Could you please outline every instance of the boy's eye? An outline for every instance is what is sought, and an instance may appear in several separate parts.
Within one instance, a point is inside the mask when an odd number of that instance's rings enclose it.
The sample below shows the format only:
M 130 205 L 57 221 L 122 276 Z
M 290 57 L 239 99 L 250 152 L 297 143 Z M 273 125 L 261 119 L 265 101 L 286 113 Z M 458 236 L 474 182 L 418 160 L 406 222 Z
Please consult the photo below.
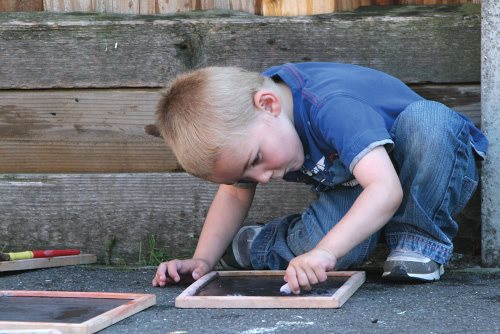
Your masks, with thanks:
M 253 160 L 251 164 L 251 166 L 255 166 L 256 165 L 260 162 L 261 158 L 261 154 L 259 153 L 258 153 Z

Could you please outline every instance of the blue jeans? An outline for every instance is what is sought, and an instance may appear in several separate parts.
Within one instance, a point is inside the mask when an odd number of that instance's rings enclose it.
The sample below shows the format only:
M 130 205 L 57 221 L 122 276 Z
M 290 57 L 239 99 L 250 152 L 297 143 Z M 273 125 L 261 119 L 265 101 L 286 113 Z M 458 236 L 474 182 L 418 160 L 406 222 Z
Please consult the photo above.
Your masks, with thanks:
M 375 233 L 338 260 L 335 269 L 340 270 L 359 264 L 366 260 L 374 250 L 383 232 L 390 250 L 410 250 L 423 255 L 441 264 L 446 263 L 453 253 L 452 239 L 457 234 L 458 226 L 453 216 L 463 209 L 477 187 L 478 177 L 473 150 L 471 146 L 468 124 L 455 112 L 442 104 L 430 101 L 419 101 L 408 106 L 397 118 L 390 132 L 395 144 L 391 156 L 400 179 L 404 194 L 402 203 L 390 221 L 384 226 L 383 230 Z M 349 209 L 362 190 L 360 186 L 349 188 L 342 188 L 320 193 L 319 198 L 311 203 L 304 213 L 278 218 L 265 225 L 253 243 L 251 253 L 251 261 L 254 269 L 285 269 L 291 259 L 314 248 L 323 237 L 333 228 Z

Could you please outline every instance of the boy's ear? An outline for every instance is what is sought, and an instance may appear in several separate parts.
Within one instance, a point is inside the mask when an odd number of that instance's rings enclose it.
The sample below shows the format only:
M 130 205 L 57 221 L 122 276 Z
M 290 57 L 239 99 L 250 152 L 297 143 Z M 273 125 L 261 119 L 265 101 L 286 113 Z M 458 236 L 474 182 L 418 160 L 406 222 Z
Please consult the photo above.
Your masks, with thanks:
M 146 133 L 153 136 L 162 138 L 161 134 L 156 124 L 148 124 L 150 125 L 146 125 L 145 128 L 144 127 Z
M 278 116 L 281 112 L 281 102 L 279 97 L 274 91 L 270 90 L 265 90 L 264 89 L 257 91 L 254 95 L 254 104 L 258 110 L 261 110 L 269 113 L 274 116 Z

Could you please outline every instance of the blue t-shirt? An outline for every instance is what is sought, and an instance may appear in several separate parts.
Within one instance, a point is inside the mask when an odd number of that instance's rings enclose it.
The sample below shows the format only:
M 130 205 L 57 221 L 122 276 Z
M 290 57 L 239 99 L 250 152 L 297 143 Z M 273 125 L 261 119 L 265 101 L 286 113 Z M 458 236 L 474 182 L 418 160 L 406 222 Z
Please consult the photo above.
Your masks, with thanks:
M 286 173 L 284 180 L 315 184 L 317 190 L 325 191 L 341 185 L 350 186 L 357 184 L 352 174 L 353 169 L 357 162 L 375 147 L 385 145 L 389 152 L 394 143 L 389 132 L 397 116 L 410 104 L 424 99 L 398 79 L 380 71 L 350 64 L 309 62 L 305 63 L 287 64 L 273 67 L 263 72 L 264 76 L 283 81 L 291 90 L 293 95 L 294 117 L 294 124 L 304 148 L 305 160 L 301 171 Z M 470 124 L 472 143 L 478 153 L 483 157 L 487 147 L 487 141 L 483 134 L 467 119 Z

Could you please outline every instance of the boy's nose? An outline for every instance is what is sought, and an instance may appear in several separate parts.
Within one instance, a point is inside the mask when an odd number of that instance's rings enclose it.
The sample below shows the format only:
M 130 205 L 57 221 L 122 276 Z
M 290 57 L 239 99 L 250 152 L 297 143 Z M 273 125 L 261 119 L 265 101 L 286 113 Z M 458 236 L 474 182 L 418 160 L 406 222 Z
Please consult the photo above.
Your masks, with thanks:
M 270 180 L 273 174 L 273 172 L 271 171 L 266 171 L 264 172 L 263 172 L 258 175 L 257 174 L 256 181 L 260 184 L 267 184 Z

